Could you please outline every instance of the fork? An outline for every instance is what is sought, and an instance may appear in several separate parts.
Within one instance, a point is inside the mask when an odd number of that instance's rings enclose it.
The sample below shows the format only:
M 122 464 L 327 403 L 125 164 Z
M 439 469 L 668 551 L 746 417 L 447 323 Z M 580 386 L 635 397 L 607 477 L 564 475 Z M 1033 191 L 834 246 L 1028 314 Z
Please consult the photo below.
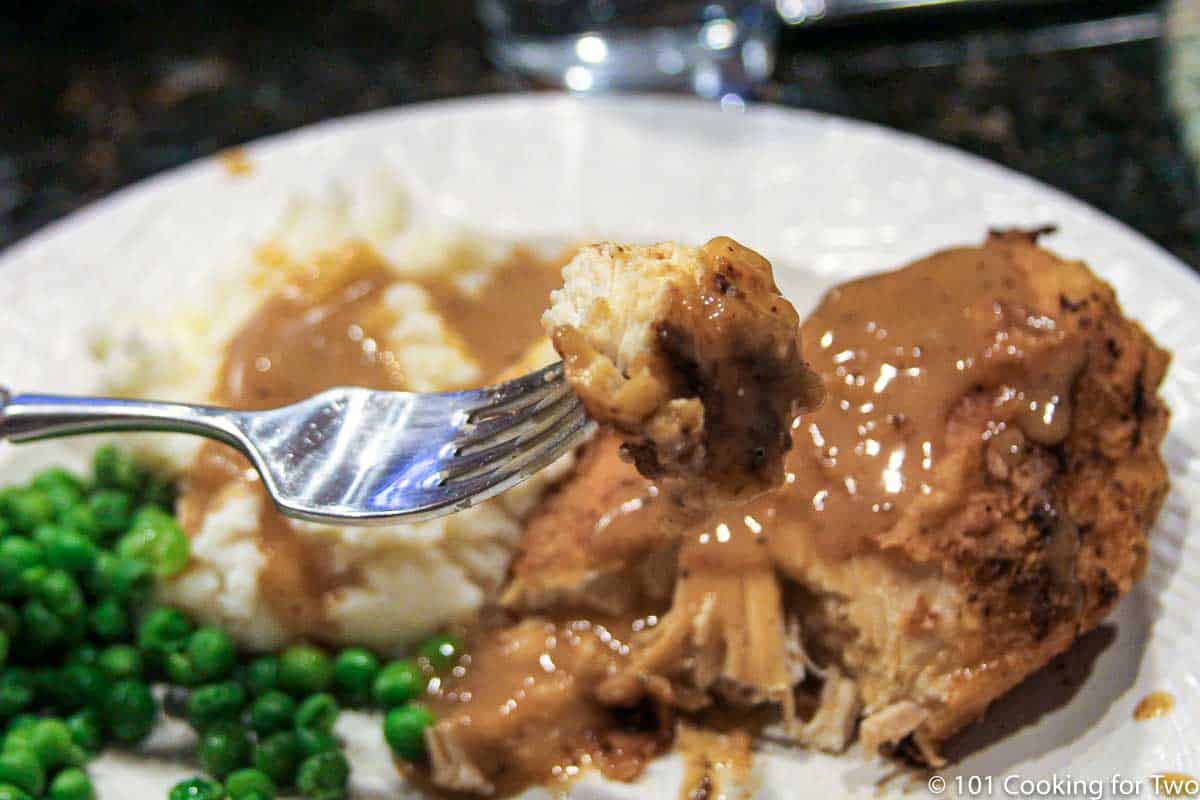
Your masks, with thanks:
M 386 392 L 357 388 L 334 388 L 281 408 L 250 412 L 202 405 L 109 398 L 10 393 L 0 386 L 0 439 L 17 443 L 86 433 L 144 431 L 187 433 L 212 438 L 236 448 L 250 460 L 280 511 L 289 516 L 320 523 L 363 524 L 423 521 L 464 509 L 518 484 L 582 442 L 595 428 L 566 382 L 560 362 L 508 382 L 484 389 L 441 393 Z

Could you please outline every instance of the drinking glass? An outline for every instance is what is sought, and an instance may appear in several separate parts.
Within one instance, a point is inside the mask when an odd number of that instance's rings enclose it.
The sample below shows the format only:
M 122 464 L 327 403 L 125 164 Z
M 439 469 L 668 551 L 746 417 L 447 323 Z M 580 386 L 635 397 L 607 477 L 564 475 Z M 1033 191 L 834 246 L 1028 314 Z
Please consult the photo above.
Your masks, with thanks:
M 706 97 L 744 96 L 772 72 L 779 19 L 773 3 L 760 0 L 716 0 L 708 3 L 691 0 L 477 0 L 479 14 L 490 35 L 490 55 L 497 64 L 543 84 L 558 86 L 580 93 L 625 90 L 687 89 Z

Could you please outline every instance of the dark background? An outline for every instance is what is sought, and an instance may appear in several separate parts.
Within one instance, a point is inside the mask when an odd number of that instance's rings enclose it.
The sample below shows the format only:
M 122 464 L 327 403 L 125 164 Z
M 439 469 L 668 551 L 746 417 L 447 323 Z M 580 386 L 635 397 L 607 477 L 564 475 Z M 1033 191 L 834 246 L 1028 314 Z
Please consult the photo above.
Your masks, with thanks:
M 530 87 L 488 65 L 470 1 L 422 2 L 391 0 L 291 3 L 220 0 L 153 3 L 76 1 L 0 11 L 0 248 L 107 192 L 151 174 L 238 143 L 327 118 L 393 105 L 478 93 L 522 90 Z M 762 92 L 767 100 L 870 120 L 964 148 L 1044 180 L 1122 219 L 1194 266 L 1200 265 L 1200 193 L 1165 98 L 1162 38 L 1047 52 L 1047 32 L 1093 18 L 1155 12 L 1158 4 L 1142 2 L 1089 2 L 1067 9 L 1010 8 L 996 12 L 910 17 L 863 26 L 791 30 L 783 38 L 776 75 Z

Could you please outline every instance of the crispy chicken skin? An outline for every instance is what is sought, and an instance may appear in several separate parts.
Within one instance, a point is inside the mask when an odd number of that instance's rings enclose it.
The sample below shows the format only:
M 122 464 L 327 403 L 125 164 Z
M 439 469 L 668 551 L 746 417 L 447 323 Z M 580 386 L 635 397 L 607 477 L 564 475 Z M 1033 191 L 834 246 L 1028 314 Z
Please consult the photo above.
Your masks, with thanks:
M 1081 263 L 1065 260 L 1038 246 L 1036 232 L 995 232 L 980 246 L 943 251 L 901 269 L 847 283 L 829 292 L 802 327 L 802 348 L 827 388 L 825 403 L 794 426 L 782 486 L 759 496 L 722 505 L 699 519 L 674 517 L 667 498 L 619 456 L 619 435 L 607 431 L 584 448 L 573 472 L 531 516 L 504 600 L 511 615 L 538 618 L 639 618 L 622 629 L 620 654 L 606 659 L 555 713 L 563 726 L 571 719 L 643 719 L 647 707 L 659 721 L 659 736 L 642 741 L 641 760 L 670 740 L 660 733 L 673 717 L 714 707 L 777 707 L 783 736 L 820 749 L 841 751 L 856 734 L 868 751 L 897 749 L 928 764 L 940 764 L 939 744 L 982 715 L 990 704 L 1101 621 L 1145 569 L 1146 537 L 1167 492 L 1167 474 L 1159 452 L 1169 415 L 1157 392 L 1170 357 L 1122 313 L 1112 289 Z
M 695 507 L 750 497 L 780 484 L 792 419 L 820 403 L 821 386 L 800 356 L 799 316 L 778 290 L 768 260 L 727 237 L 717 237 L 699 249 L 671 242 L 640 246 L 604 242 L 583 247 L 563 269 L 564 287 L 555 292 L 542 322 L 565 363 L 568 380 L 594 418 L 610 425 L 625 437 L 625 451 L 642 473 L 676 494 L 681 503 Z

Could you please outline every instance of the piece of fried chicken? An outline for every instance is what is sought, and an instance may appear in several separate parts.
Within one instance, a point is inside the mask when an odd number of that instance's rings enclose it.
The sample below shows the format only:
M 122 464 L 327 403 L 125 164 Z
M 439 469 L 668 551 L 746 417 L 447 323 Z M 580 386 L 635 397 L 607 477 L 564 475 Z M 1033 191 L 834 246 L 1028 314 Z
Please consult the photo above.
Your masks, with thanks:
M 856 281 L 831 291 L 805 323 L 804 347 L 829 387 L 829 402 L 799 432 L 788 470 L 797 476 L 785 522 L 771 532 L 770 547 L 778 569 L 801 586 L 800 618 L 809 652 L 855 680 L 865 709 L 859 733 L 865 747 L 910 743 L 925 762 L 938 764 L 937 744 L 982 715 L 989 704 L 1099 623 L 1144 570 L 1148 535 L 1169 486 L 1159 450 L 1170 416 L 1157 391 L 1170 359 L 1137 324 L 1123 315 L 1113 290 L 1080 262 L 1064 260 L 1037 245 L 1038 232 L 994 232 L 983 246 L 941 252 L 900 270 Z
M 728 237 L 717 237 L 698 249 L 669 241 L 645 247 L 607 242 L 585 246 L 563 269 L 564 287 L 554 292 L 542 321 L 565 363 L 567 378 L 594 419 L 611 425 L 626 438 L 625 451 L 641 472 L 694 508 L 752 496 L 779 485 L 793 418 L 820 403 L 821 386 L 801 358 L 798 314 L 777 289 L 769 261 Z
M 792 727 L 792 734 L 834 750 L 847 742 L 846 716 L 862 709 L 860 735 L 867 748 L 911 742 L 919 757 L 936 764 L 938 744 L 983 713 L 987 705 L 1098 624 L 1144 569 L 1146 536 L 1168 488 L 1159 448 L 1169 416 L 1157 392 L 1169 359 L 1136 323 L 1123 316 L 1112 289 L 1081 263 L 1061 259 L 1038 246 L 1033 232 L 992 234 L 983 246 L 944 251 L 899 270 L 855 281 L 831 291 L 804 325 L 803 349 L 827 386 L 827 401 L 795 430 L 786 486 L 752 502 L 727 506 L 685 538 L 685 546 L 720 531 L 729 544 L 758 541 L 790 585 L 785 613 L 800 622 L 776 651 L 804 652 L 803 660 L 838 681 L 826 695 L 840 707 L 818 712 L 831 722 L 823 733 Z M 541 607 L 547 602 L 612 609 L 637 589 L 653 592 L 664 571 L 650 555 L 677 552 L 658 533 L 648 485 L 611 458 L 600 441 L 573 476 L 530 522 L 508 596 L 514 606 Z M 747 608 L 743 624 L 780 632 L 777 610 Z M 750 698 L 776 695 L 776 686 L 764 686 Z M 696 661 L 696 653 L 679 649 L 679 659 Z M 664 622 L 650 640 L 672 629 Z M 603 535 L 617 523 L 620 536 Z
M 842 750 L 857 733 L 867 749 L 898 748 L 929 764 L 940 763 L 939 744 L 984 713 L 988 705 L 1100 622 L 1145 569 L 1146 537 L 1168 488 L 1160 450 L 1169 415 L 1157 393 L 1169 358 L 1119 307 L 1114 292 L 1082 263 L 1064 260 L 1038 246 L 1035 232 L 994 233 L 982 246 L 944 251 L 900 269 L 832 289 L 803 326 L 803 350 L 827 386 L 826 403 L 794 427 L 784 486 L 752 500 L 727 504 L 679 535 L 662 524 L 663 497 L 619 455 L 616 435 L 604 434 L 585 447 L 573 472 L 530 518 L 504 601 L 512 613 L 532 618 L 635 617 L 650 607 L 658 621 L 627 638 L 628 650 L 583 658 L 591 670 L 540 701 L 557 725 L 601 726 L 584 740 L 604 739 L 626 709 L 652 707 L 668 731 L 671 715 L 715 706 L 778 706 L 786 737 L 824 750 Z M 483 764 L 449 718 L 430 731 L 435 765 L 450 779 Z M 506 721 L 503 758 L 546 744 L 544 729 Z M 792 690 L 803 681 L 820 686 L 812 713 L 797 712 Z M 464 781 L 453 787 L 477 791 L 485 783 Z M 491 781 L 486 768 L 471 777 Z

